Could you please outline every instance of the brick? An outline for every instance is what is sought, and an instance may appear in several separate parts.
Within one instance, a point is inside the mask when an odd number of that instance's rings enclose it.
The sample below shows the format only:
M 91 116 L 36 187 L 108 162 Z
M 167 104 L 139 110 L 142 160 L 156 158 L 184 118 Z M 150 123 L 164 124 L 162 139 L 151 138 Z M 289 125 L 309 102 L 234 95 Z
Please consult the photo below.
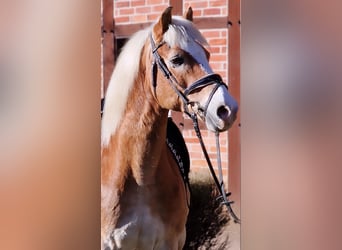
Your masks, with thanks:
M 184 129 L 182 132 L 183 136 L 186 137 L 190 136 L 191 134 L 189 130 Z
M 131 3 L 132 8 L 133 7 L 138 6 L 145 6 L 146 5 L 146 1 L 144 0 L 132 0 Z
M 226 39 L 227 34 L 227 30 L 222 30 L 220 31 L 221 37 L 225 37 Z
M 134 9 L 132 8 L 121 8 L 119 11 L 120 14 L 118 15 L 122 16 L 134 14 Z
M 203 166 L 202 167 L 207 165 L 206 161 L 204 160 L 191 160 L 191 167 L 199 167 Z
M 150 21 L 157 21 L 158 20 L 160 15 L 158 14 L 150 14 L 147 16 L 149 22 Z
M 209 157 L 212 159 L 215 159 L 216 162 L 217 155 L 216 157 L 216 153 L 209 153 Z M 216 152 L 215 150 L 214 152 Z
M 218 38 L 212 38 L 214 39 L 209 39 L 209 43 L 211 46 L 214 45 L 226 45 L 227 42 L 226 39 Z
M 136 7 L 135 9 L 135 13 L 144 14 L 149 14 L 151 11 L 151 7 L 149 6 L 145 6 L 143 7 Z
M 209 133 L 209 131 L 207 130 L 201 130 L 201 132 L 202 136 L 207 137 Z M 197 135 L 195 134 L 197 133 L 193 132 L 195 136 Z
M 216 145 L 216 138 L 215 137 L 210 135 L 211 136 L 205 136 L 204 140 L 205 144 Z
M 227 176 L 228 172 L 226 168 L 222 168 L 222 172 L 224 176 Z M 216 170 L 215 169 L 216 175 L 218 175 L 218 171 Z M 226 183 L 225 182 L 225 184 L 226 184 Z
M 127 1 L 115 1 L 114 4 L 114 8 L 116 8 L 129 7 L 129 3 L 131 2 Z
M 224 154 L 228 156 L 227 154 L 228 152 L 228 148 L 229 147 L 225 146 L 220 148 L 221 152 L 221 154 Z
M 209 6 L 211 7 L 215 7 L 222 6 L 227 8 L 227 0 L 213 0 L 209 1 Z
M 221 35 L 220 31 L 216 30 L 204 30 L 206 31 L 202 31 L 203 36 L 206 38 L 206 39 L 216 37 L 214 38 L 219 37 L 220 37 L 220 33 Z
M 150 7 L 152 7 L 152 12 L 157 12 L 159 16 L 168 6 L 169 5 L 154 5 Z
M 199 143 L 195 144 L 191 144 L 189 145 L 190 147 L 189 146 L 189 151 L 194 152 L 200 152 L 202 150 L 200 145 L 199 144 Z
M 220 70 L 221 69 L 225 69 L 224 66 L 224 64 L 223 63 L 215 62 L 210 62 L 210 65 L 214 71 Z
M 161 2 L 161 0 L 146 0 L 146 4 L 149 5 L 160 4 Z
M 219 53 L 221 52 L 221 48 L 217 46 L 210 46 L 209 53 L 210 51 L 212 57 L 212 54 Z
M 190 157 L 193 159 L 204 159 L 204 156 L 202 152 L 191 152 Z
M 186 137 L 185 139 L 186 143 L 199 143 L 199 141 L 197 137 Z
M 221 146 L 220 148 L 221 152 L 221 156 L 223 156 L 222 153 L 227 153 L 228 151 L 226 146 Z M 216 152 L 216 146 L 212 146 L 208 148 L 208 151 L 211 152 Z
M 216 146 L 209 146 L 211 147 L 207 147 L 207 150 L 210 152 L 216 152 Z
M 204 172 L 208 171 L 208 175 L 209 173 L 209 172 L 208 168 L 203 166 L 197 167 L 192 167 L 191 165 L 191 173 L 195 173 Z
M 221 12 L 220 8 L 207 8 L 209 9 L 204 9 L 203 13 L 205 16 L 209 15 L 207 16 L 212 15 L 220 15 L 221 13 Z
M 215 54 L 211 56 L 211 61 L 225 61 L 227 60 L 227 56 L 224 54 Z
M 135 22 L 146 22 L 147 20 L 147 15 L 135 15 L 130 17 L 130 21 Z
M 195 20 L 197 18 L 195 17 L 199 17 L 203 16 L 203 11 L 200 9 L 197 9 L 193 10 L 193 14 Z
M 129 22 L 129 17 L 127 16 L 120 16 L 122 17 L 118 16 L 120 17 L 115 17 L 115 22 L 116 24 L 120 23 L 124 23 Z
M 207 8 L 208 6 L 208 1 L 196 1 L 194 2 L 193 2 L 189 5 L 194 9 L 203 8 Z

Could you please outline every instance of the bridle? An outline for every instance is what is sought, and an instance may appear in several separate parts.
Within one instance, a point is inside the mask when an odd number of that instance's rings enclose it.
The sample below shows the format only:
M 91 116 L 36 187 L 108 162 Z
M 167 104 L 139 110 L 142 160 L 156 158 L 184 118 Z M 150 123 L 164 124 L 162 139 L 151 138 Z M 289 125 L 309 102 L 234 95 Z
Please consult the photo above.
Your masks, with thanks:
M 189 110 L 189 106 L 195 104 L 188 99 L 188 95 L 198 90 L 210 85 L 215 85 L 208 98 L 204 107 L 200 107 L 204 117 L 206 116 L 207 110 L 212 97 L 220 86 L 224 86 L 228 89 L 222 80 L 221 76 L 217 74 L 209 74 L 202 78 L 196 81 L 186 88 L 180 85 L 159 54 L 158 49 L 164 45 L 164 41 L 156 45 L 153 38 L 152 33 L 150 33 L 150 40 L 153 57 L 152 70 L 152 83 L 155 95 L 156 94 L 157 74 L 158 69 L 162 72 L 164 76 L 168 81 L 171 87 L 182 101 L 184 109 L 184 113 L 190 117 L 193 123 L 194 129 L 199 140 L 202 150 L 207 162 L 210 171 L 220 195 L 217 199 L 221 200 L 221 203 L 227 206 L 228 211 L 235 223 L 240 223 L 240 219 L 236 215 L 230 206 L 235 202 L 229 200 L 230 192 L 226 193 L 224 184 L 222 171 L 220 150 L 219 137 L 219 131 L 215 131 L 218 169 L 219 178 L 217 177 L 204 144 L 198 123 L 197 114 Z M 180 87 L 183 91 L 179 90 Z
M 201 78 L 190 85 L 189 87 L 185 88 L 179 84 L 177 80 L 168 68 L 163 59 L 159 56 L 158 49 L 167 43 L 162 42 L 156 45 L 152 36 L 150 33 L 150 40 L 151 44 L 152 52 L 154 59 L 152 65 L 152 83 L 155 93 L 157 78 L 157 73 L 158 67 L 168 81 L 170 85 L 182 101 L 184 109 L 184 113 L 191 117 L 192 113 L 188 107 L 194 104 L 194 102 L 189 101 L 188 96 L 190 94 L 197 90 L 198 90 L 210 85 L 215 85 L 210 94 L 204 107 L 201 107 L 201 111 L 203 112 L 203 116 L 205 116 L 210 102 L 217 89 L 221 86 L 227 87 L 222 80 L 221 76 L 217 74 L 209 74 L 202 78 Z M 181 87 L 182 91 L 179 90 Z

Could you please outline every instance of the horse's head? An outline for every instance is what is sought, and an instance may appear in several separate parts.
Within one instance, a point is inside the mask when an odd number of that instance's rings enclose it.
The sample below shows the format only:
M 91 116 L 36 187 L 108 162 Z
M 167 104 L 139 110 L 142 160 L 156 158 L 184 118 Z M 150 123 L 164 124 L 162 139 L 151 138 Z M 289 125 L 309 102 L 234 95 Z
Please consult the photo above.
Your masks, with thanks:
M 192 11 L 190 7 L 184 15 L 184 18 L 171 16 L 171 6 L 164 11 L 159 20 L 153 27 L 150 39 L 152 54 L 149 58 L 152 62 L 152 82 L 151 87 L 158 102 L 162 108 L 192 113 L 196 114 L 205 121 L 208 129 L 212 131 L 223 131 L 228 129 L 235 121 L 238 108 L 238 104 L 229 93 L 227 87 L 223 82 L 220 76 L 214 73 L 208 62 L 210 54 L 206 49 L 207 43 L 205 39 L 195 27 L 192 22 Z

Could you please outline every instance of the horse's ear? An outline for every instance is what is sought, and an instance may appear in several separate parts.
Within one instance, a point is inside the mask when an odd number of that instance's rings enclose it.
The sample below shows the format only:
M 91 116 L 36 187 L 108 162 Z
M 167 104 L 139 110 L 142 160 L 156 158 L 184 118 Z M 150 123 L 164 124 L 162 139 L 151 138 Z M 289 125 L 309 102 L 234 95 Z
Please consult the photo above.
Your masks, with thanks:
M 157 41 L 163 40 L 162 39 L 163 34 L 167 31 L 172 21 L 172 15 L 171 10 L 172 12 L 172 8 L 171 6 L 167 8 L 166 8 L 164 12 L 162 14 L 160 18 L 156 24 L 153 28 L 154 36 L 154 37 Z
M 185 13 L 184 11 L 183 17 L 188 20 L 192 22 L 193 20 L 193 11 L 191 7 L 189 7 Z

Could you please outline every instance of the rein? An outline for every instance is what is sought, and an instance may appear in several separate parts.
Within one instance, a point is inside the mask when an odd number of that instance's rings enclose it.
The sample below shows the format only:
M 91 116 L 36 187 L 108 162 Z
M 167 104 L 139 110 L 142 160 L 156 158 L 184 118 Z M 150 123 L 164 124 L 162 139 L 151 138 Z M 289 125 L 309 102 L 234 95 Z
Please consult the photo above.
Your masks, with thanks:
M 199 128 L 197 116 L 194 112 L 190 112 L 188 106 L 194 104 L 186 97 L 194 91 L 210 85 L 216 84 L 214 88 L 210 94 L 205 105 L 201 110 L 205 116 L 210 102 L 217 89 L 221 86 L 228 87 L 223 82 L 219 74 L 210 74 L 194 82 L 187 88 L 182 87 L 170 71 L 164 61 L 160 56 L 157 50 L 166 43 L 162 42 L 156 45 L 151 33 L 150 35 L 150 39 L 152 51 L 154 59 L 152 65 L 152 84 L 155 92 L 157 77 L 157 70 L 159 69 L 167 79 L 170 85 L 182 101 L 184 106 L 184 113 L 190 117 L 193 123 L 194 129 L 199 140 L 200 144 L 211 174 L 214 180 L 216 186 L 220 194 L 217 198 L 222 204 L 226 205 L 228 212 L 233 219 L 235 223 L 240 223 L 240 219 L 235 214 L 231 206 L 235 202 L 229 200 L 230 192 L 226 194 L 224 184 L 222 171 L 219 138 L 219 131 L 215 132 L 218 169 L 219 178 L 217 177 L 203 141 L 203 139 Z M 177 88 L 182 88 L 183 92 Z

